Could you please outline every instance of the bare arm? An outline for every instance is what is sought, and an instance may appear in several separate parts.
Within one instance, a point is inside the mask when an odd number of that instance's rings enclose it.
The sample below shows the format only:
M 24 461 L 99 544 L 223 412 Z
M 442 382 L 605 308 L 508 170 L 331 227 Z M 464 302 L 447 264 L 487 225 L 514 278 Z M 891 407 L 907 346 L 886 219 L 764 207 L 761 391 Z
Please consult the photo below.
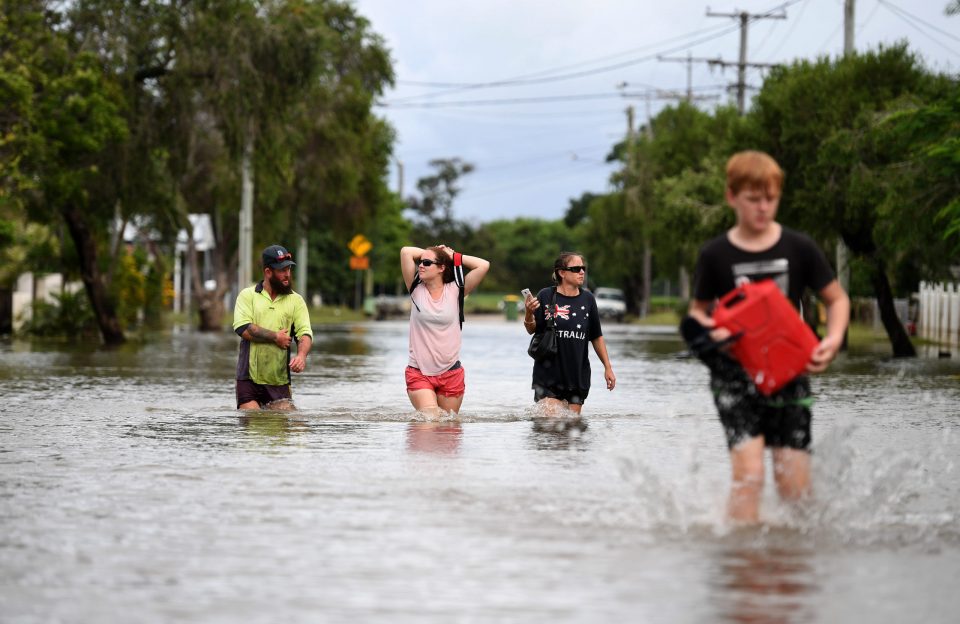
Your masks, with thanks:
M 490 265 L 489 261 L 481 258 L 467 255 L 463 255 L 462 260 L 463 266 L 470 271 L 464 277 L 465 285 L 465 294 L 470 294 L 480 283 L 488 272 Z
M 615 386 L 616 382 L 616 378 L 613 372 L 605 344 L 604 338 L 601 336 L 591 341 L 595 351 L 604 366 L 604 375 L 608 390 L 612 390 Z
M 464 289 L 465 295 L 470 294 L 479 284 L 488 272 L 490 265 L 489 261 L 478 257 L 461 254 L 461 261 L 464 268 L 468 270 L 464 278 Z M 439 245 L 439 248 L 446 252 L 451 262 L 454 257 L 455 251 L 451 248 L 445 245 Z
M 824 371 L 835 357 L 841 346 L 849 322 L 850 310 L 850 301 L 846 293 L 835 278 L 817 294 L 825 304 L 827 313 L 827 333 L 812 354 L 811 361 L 807 367 L 808 372 L 816 373 Z
M 274 343 L 279 347 L 284 349 L 288 348 L 291 340 L 289 335 L 286 329 L 275 332 L 251 323 L 242 333 L 241 337 L 251 342 L 266 343 Z
M 309 335 L 302 335 L 298 342 L 298 350 L 297 354 L 290 362 L 290 368 L 292 372 L 299 373 L 304 371 L 306 366 L 306 358 L 312 346 L 312 337 Z
M 710 334 L 712 340 L 719 342 L 728 338 L 731 334 L 729 330 L 725 328 L 715 328 L 715 322 L 709 314 L 710 307 L 713 305 L 713 301 L 692 299 L 688 310 L 688 314 L 699 322 L 703 326 L 711 329 Z
M 401 271 L 408 292 L 412 284 L 417 270 L 417 263 L 421 257 L 423 252 L 422 248 L 411 246 L 404 246 L 400 252 L 400 257 Z
M 531 294 L 525 298 L 525 316 L 523 324 L 528 334 L 533 334 L 536 330 L 536 319 L 535 315 L 536 311 L 540 306 L 540 302 L 535 295 Z

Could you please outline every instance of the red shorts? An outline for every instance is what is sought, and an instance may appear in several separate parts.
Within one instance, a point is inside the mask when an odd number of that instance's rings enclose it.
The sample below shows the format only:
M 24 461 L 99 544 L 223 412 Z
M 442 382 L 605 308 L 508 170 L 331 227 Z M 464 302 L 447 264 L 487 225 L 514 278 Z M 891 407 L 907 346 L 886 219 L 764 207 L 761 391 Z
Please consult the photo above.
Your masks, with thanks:
M 405 370 L 406 387 L 408 391 L 427 389 L 433 390 L 439 396 L 462 396 L 465 391 L 465 372 L 462 366 L 453 370 L 449 370 L 437 376 L 426 376 L 419 369 L 409 366 Z

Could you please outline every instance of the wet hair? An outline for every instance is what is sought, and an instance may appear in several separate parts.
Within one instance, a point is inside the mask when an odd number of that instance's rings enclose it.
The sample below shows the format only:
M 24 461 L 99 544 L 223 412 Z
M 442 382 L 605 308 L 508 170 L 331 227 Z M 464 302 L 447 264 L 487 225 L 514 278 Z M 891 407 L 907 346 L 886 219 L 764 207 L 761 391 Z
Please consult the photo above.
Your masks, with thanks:
M 745 189 L 766 192 L 780 196 L 784 179 L 784 173 L 776 161 L 769 155 L 760 151 L 747 150 L 736 153 L 728 161 L 726 167 L 726 174 L 727 188 L 735 196 Z
M 443 283 L 449 283 L 454 281 L 454 272 L 453 261 L 449 257 L 446 251 L 436 246 L 432 246 L 425 248 L 425 251 L 431 251 L 443 267 L 442 279 Z
M 582 260 L 584 265 L 586 265 L 586 259 L 581 253 L 574 251 L 562 251 L 555 260 L 552 277 L 554 283 L 558 285 L 562 282 L 558 271 L 568 266 L 568 262 L 571 257 L 580 257 Z

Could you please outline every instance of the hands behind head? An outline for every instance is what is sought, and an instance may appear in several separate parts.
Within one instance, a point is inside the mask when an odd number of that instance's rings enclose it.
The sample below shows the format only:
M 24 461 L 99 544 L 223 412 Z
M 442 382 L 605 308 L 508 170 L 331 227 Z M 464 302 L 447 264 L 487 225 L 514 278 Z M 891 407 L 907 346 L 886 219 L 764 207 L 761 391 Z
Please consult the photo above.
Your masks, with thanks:
M 443 244 L 439 244 L 435 246 L 440 249 L 446 253 L 451 260 L 454 258 L 454 250 L 450 247 Z

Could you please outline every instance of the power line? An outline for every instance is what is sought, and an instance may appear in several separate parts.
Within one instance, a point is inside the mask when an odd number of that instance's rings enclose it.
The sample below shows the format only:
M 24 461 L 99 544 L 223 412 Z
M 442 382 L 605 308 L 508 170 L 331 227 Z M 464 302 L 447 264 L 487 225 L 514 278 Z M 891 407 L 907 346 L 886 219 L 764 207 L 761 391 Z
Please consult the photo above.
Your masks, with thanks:
M 506 185 L 474 191 L 468 188 L 463 189 L 460 196 L 465 200 L 474 199 L 507 191 L 511 191 L 523 188 L 540 186 L 557 178 L 563 178 L 584 173 L 593 173 L 595 169 L 602 167 L 611 167 L 609 163 L 584 162 L 572 161 L 573 167 L 577 171 L 572 171 L 570 167 L 555 171 L 545 172 L 541 175 L 529 176 L 521 183 Z
M 542 103 L 591 100 L 631 97 L 644 97 L 648 94 L 656 94 L 666 91 L 661 89 L 650 89 L 641 92 L 617 93 L 574 94 L 569 95 L 487 99 L 432 102 L 409 102 L 391 103 L 387 102 L 375 104 L 380 107 L 393 109 L 416 108 L 439 108 L 465 106 L 480 106 Z M 713 85 L 705 87 L 697 87 L 701 90 L 710 90 L 724 87 L 724 85 Z
M 769 58 L 776 58 L 777 55 L 783 47 L 785 43 L 789 40 L 803 16 L 807 7 L 811 4 L 811 0 L 806 0 L 795 17 L 792 21 L 791 25 L 786 34 L 781 38 L 780 43 L 774 51 L 770 54 Z
M 725 29 L 714 36 L 708 37 L 673 48 L 665 51 L 594 69 L 548 77 L 525 79 L 505 80 L 486 83 L 477 83 L 469 87 L 464 87 L 455 91 L 510 86 L 523 86 L 568 80 L 590 76 L 625 68 L 655 59 L 658 55 L 671 53 L 715 39 L 735 31 L 736 27 Z M 394 104 L 405 103 L 409 101 L 441 95 L 449 95 L 450 91 L 414 95 L 394 100 Z
M 787 17 L 784 11 L 785 4 L 778 13 L 768 12 L 764 14 L 751 14 L 745 11 L 729 13 L 718 13 L 707 10 L 707 17 L 725 17 L 738 19 L 740 26 L 740 46 L 739 61 L 735 64 L 718 60 L 711 62 L 722 67 L 733 66 L 738 67 L 738 79 L 736 85 L 738 111 L 742 115 L 745 111 L 746 71 L 747 67 L 771 67 L 775 65 L 767 63 L 747 63 L 747 36 L 749 23 L 758 19 L 786 19 Z
M 947 37 L 959 42 L 960 42 L 960 38 L 953 34 L 943 30 L 934 25 L 927 22 L 906 10 L 891 3 L 886 0 L 878 0 L 878 3 L 883 5 L 889 9 L 896 13 L 901 13 Z
M 725 29 L 726 27 L 713 26 L 709 28 L 702 29 L 629 50 L 567 65 L 553 68 L 498 81 L 473 83 L 463 82 L 398 81 L 396 83 L 417 86 L 426 86 L 440 88 L 479 88 L 494 84 L 499 85 L 500 83 L 537 77 L 571 69 L 637 53 L 652 48 L 671 43 L 676 40 L 681 40 L 704 33 Z
M 935 38 L 912 21 L 915 20 L 925 24 L 926 23 L 897 7 L 881 0 L 878 0 L 882 5 L 902 20 L 926 36 L 927 38 L 936 43 L 952 54 L 960 56 L 960 53 L 952 49 L 948 46 Z

